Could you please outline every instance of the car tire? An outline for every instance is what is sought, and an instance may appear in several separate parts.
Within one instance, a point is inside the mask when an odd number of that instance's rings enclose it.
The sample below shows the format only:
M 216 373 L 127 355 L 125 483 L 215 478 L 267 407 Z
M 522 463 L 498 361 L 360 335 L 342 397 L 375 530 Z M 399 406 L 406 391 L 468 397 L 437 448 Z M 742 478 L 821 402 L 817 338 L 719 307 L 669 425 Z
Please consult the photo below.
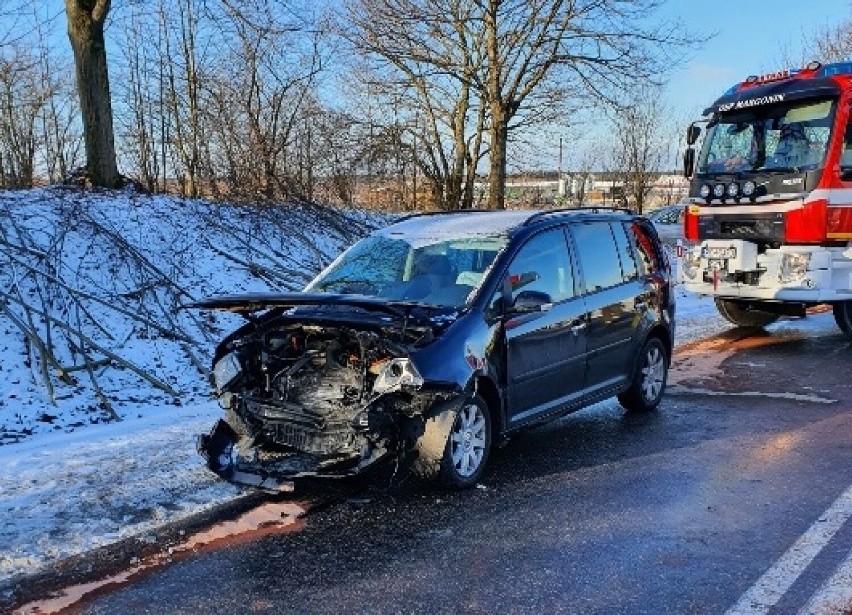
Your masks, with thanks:
M 833 314 L 838 327 L 848 336 L 852 336 L 852 300 L 848 300 L 832 304 Z
M 418 446 L 418 457 L 414 471 L 421 477 L 438 481 L 446 486 L 457 489 L 470 488 L 478 482 L 483 473 L 489 457 L 492 438 L 492 422 L 488 406 L 477 394 L 466 398 L 458 409 L 453 412 L 452 422 L 445 442 L 437 454 L 430 453 L 427 446 Z M 441 422 L 427 421 L 424 434 L 419 443 L 429 443 L 435 436 L 430 430 L 437 430 Z
M 715 303 L 718 311 L 724 318 L 733 324 L 743 327 L 763 327 L 772 323 L 779 319 L 779 315 L 761 310 L 752 309 L 748 309 L 740 302 L 733 300 L 716 298 Z
M 645 342 L 638 359 L 638 364 L 635 368 L 629 388 L 617 396 L 620 403 L 627 411 L 641 412 L 647 412 L 656 408 L 660 402 L 665 390 L 669 364 L 667 351 L 661 340 L 657 337 L 651 337 Z

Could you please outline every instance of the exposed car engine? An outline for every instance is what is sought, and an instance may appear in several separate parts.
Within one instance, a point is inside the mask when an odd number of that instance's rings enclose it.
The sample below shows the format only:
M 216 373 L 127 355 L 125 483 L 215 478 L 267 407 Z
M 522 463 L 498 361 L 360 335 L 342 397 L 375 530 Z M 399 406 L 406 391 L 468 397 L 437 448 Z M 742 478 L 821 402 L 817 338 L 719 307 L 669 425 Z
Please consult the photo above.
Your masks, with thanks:
M 283 464 L 288 472 L 320 468 L 333 469 L 372 460 L 397 448 L 402 438 L 413 430 L 412 418 L 423 406 L 412 402 L 412 395 L 424 382 L 408 359 L 404 345 L 374 331 L 303 324 L 285 324 L 261 329 L 229 340 L 222 347 L 213 372 L 217 392 L 227 412 L 227 423 L 239 438 L 228 464 L 235 463 L 234 452 L 242 459 L 281 472 Z

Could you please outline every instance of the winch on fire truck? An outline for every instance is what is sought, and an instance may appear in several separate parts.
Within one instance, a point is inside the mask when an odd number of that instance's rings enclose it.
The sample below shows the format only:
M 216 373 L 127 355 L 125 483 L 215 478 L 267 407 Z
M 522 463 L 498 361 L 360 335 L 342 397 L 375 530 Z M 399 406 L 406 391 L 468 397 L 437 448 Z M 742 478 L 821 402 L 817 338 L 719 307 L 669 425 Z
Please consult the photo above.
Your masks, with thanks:
M 691 181 L 685 223 L 685 237 L 697 245 L 686 253 L 680 266 L 685 289 L 713 297 L 721 314 L 737 326 L 764 326 L 784 315 L 804 315 L 807 306 L 830 303 L 839 328 L 852 337 L 852 62 L 823 65 L 814 61 L 803 68 L 751 77 L 731 88 L 703 112 L 706 118 L 689 126 L 683 171 Z M 693 148 L 702 132 L 699 123 L 707 123 L 700 153 Z

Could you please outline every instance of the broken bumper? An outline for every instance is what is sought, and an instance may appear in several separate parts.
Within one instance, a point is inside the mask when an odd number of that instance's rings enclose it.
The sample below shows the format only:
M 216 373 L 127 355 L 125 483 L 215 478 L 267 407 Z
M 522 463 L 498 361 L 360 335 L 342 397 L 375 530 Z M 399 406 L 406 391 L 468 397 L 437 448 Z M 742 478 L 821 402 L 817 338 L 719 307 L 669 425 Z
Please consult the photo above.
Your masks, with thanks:
M 257 468 L 247 467 L 241 467 L 236 450 L 238 436 L 228 423 L 220 419 L 214 426 L 210 433 L 199 435 L 197 439 L 197 450 L 206 459 L 208 468 L 221 478 L 229 482 L 240 485 L 249 486 L 277 493 L 294 491 L 295 486 L 292 480 L 274 476 Z
M 295 491 L 295 479 L 309 477 L 338 478 L 359 475 L 387 456 L 387 452 L 377 449 L 365 457 L 336 459 L 295 451 L 270 455 L 252 444 L 252 437 L 241 438 L 225 420 L 219 419 L 209 434 L 197 436 L 197 450 L 206 459 L 208 468 L 224 480 L 239 485 L 248 486 L 275 493 Z

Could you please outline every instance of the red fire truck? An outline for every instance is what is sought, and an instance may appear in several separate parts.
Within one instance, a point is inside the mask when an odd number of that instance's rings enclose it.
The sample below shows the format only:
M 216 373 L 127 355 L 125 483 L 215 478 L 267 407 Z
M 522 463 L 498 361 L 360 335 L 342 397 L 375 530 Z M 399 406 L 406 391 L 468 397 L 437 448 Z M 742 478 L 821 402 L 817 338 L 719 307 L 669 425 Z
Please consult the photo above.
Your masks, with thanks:
M 730 321 L 741 326 L 764 326 L 784 315 L 803 315 L 809 305 L 830 304 L 839 328 L 852 337 L 852 62 L 823 65 L 815 61 L 804 68 L 751 77 L 731 88 L 705 111 L 705 119 L 690 126 L 687 132 L 688 148 L 684 157 L 684 172 L 691 181 L 685 223 L 685 237 L 696 244 L 681 260 L 681 274 L 685 289 L 713 297 L 721 314 Z M 698 152 L 693 148 L 703 131 L 705 136 Z

